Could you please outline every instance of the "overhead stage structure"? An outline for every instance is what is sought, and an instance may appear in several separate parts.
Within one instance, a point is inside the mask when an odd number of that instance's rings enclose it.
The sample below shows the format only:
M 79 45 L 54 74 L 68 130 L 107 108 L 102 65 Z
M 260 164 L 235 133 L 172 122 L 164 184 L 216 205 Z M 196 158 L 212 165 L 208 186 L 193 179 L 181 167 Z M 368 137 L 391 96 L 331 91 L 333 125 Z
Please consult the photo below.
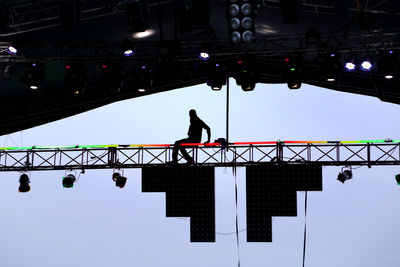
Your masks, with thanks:
M 383 101 L 400 104 L 399 84 L 400 12 L 399 1 L 393 0 L 336 0 L 332 1 L 324 0 L 193 0 L 159 1 L 151 0 L 131 1 L 87 0 L 83 1 L 71 0 L 50 1 L 44 0 L 1 0 L 0 5 L 0 100 L 0 135 L 6 134 L 70 116 L 121 100 L 206 83 L 216 90 L 222 87 L 227 77 L 233 77 L 244 90 L 263 90 L 255 85 L 261 83 L 273 84 L 286 83 L 290 89 L 299 89 L 303 83 L 319 86 L 321 90 L 328 89 L 376 97 Z
M 189 150 L 189 154 L 194 158 L 193 166 L 202 167 L 239 167 L 263 165 L 305 165 L 328 166 L 347 166 L 400 165 L 400 140 L 363 140 L 361 141 L 281 141 L 259 142 L 238 142 L 232 143 L 226 148 L 217 143 L 199 144 L 182 144 Z M 139 145 L 99 145 L 51 146 L 14 147 L 0 148 L 0 171 L 76 170 L 103 169 L 114 169 L 137 168 L 167 166 L 178 166 L 171 163 L 173 146 L 168 144 L 141 144 Z M 180 159 L 179 165 L 185 164 L 184 160 Z

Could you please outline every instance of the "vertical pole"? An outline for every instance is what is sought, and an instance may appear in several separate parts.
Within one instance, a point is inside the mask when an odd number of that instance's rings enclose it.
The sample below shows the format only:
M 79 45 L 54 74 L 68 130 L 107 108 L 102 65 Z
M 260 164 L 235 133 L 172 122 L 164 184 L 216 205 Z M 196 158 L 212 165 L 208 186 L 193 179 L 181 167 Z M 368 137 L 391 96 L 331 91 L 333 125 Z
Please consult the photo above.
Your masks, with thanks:
M 227 77 L 227 85 L 226 102 L 226 139 L 227 145 L 226 144 L 227 148 L 229 144 L 229 77 Z

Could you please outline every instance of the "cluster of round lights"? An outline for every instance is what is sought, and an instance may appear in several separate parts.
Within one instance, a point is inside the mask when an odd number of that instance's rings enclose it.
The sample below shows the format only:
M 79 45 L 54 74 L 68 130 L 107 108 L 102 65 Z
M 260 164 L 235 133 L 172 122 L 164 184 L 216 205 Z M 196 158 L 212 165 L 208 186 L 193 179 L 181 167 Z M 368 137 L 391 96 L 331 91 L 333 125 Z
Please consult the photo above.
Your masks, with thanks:
M 229 23 L 230 31 L 231 29 L 231 34 L 230 38 L 233 43 L 238 43 L 241 41 L 248 43 L 253 41 L 254 37 L 254 33 L 252 29 L 254 28 L 254 19 L 251 17 L 254 12 L 252 4 L 249 3 L 249 0 L 230 0 L 230 4 L 228 8 L 228 13 L 230 17 Z
M 359 66 L 362 71 L 368 72 L 372 70 L 373 68 L 373 64 L 371 60 L 369 59 L 364 59 L 360 64 Z M 354 60 L 349 60 L 347 61 L 346 61 L 344 66 L 346 71 L 352 72 L 356 70 L 357 68 L 357 66 Z

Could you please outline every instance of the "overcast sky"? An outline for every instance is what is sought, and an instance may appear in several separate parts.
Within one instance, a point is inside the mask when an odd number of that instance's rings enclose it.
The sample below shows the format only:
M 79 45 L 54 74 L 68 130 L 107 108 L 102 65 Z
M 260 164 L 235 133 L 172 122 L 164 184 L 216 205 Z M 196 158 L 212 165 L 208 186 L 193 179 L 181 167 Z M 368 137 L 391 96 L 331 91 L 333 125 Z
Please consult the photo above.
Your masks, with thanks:
M 18 192 L 19 173 L 0 173 L 0 210 L 1 214 L 0 243 L 0 267 L 52 266 L 63 267 L 156 266 L 193 267 L 216 266 L 221 267 L 236 266 L 238 259 L 235 236 L 217 234 L 215 243 L 190 243 L 189 218 L 165 218 L 165 193 L 141 193 L 141 169 L 124 170 L 128 179 L 125 189 L 117 188 L 111 178 L 112 170 L 91 170 L 82 175 L 72 190 L 63 188 L 60 181 L 65 171 L 31 172 L 31 192 L 24 194 Z M 400 267 L 398 252 L 400 245 L 400 213 L 397 205 L 400 201 L 400 187 L 395 183 L 394 175 L 400 172 L 400 167 L 363 167 L 353 171 L 353 179 L 343 184 L 336 180 L 340 167 L 324 167 L 323 172 L 323 192 L 309 192 L 307 224 L 308 230 L 306 266 L 313 267 L 361 266 L 366 267 Z M 375 98 L 337 92 L 305 85 L 300 90 L 292 91 L 284 85 L 257 85 L 254 92 L 244 92 L 231 80 L 230 141 L 322 140 L 400 139 L 400 126 L 396 118 L 400 117 L 400 108 L 396 105 L 382 102 Z M 14 134 L 0 137 L 0 146 L 27 145 L 126 144 L 171 143 L 186 136 L 189 123 L 188 111 L 193 108 L 212 129 L 212 140 L 225 136 L 225 89 L 216 93 L 205 85 L 191 87 L 119 102 L 62 120 Z M 273 222 L 273 243 L 246 243 L 246 231 L 240 232 L 240 258 L 242 267 L 258 267 L 265 266 L 286 267 L 301 266 L 304 222 L 304 192 L 298 192 L 298 217 L 276 217 Z M 218 233 L 235 232 L 234 180 L 231 169 L 217 168 L 215 172 L 216 183 L 216 225 Z M 245 199 L 245 168 L 238 168 L 240 231 L 246 228 Z

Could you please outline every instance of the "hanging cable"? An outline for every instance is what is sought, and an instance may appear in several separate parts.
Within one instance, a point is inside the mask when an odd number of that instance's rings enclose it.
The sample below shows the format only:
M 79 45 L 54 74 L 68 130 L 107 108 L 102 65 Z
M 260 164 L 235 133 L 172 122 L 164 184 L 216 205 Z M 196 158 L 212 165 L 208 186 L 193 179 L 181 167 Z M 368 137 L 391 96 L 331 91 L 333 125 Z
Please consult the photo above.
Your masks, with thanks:
M 307 208 L 307 191 L 305 191 L 305 214 L 304 231 L 304 235 L 303 252 L 303 258 L 302 267 L 306 266 L 305 265 L 306 248 L 306 224 Z
M 236 217 L 236 239 L 237 243 L 238 261 L 238 267 L 240 267 L 240 256 L 239 239 L 239 234 L 238 217 L 238 199 L 237 182 L 237 178 L 235 174 L 235 199 Z

